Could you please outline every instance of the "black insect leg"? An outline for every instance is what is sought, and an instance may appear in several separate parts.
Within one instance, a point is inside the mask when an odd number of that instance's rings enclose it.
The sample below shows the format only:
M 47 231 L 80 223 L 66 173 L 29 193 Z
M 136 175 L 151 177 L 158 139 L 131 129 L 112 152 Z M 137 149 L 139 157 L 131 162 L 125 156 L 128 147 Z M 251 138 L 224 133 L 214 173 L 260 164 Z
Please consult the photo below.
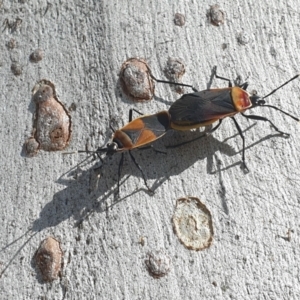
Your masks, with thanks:
M 240 136 L 241 136 L 243 142 L 242 159 L 243 167 L 244 169 L 248 174 L 249 170 L 247 166 L 246 167 L 245 158 L 245 138 L 241 129 L 238 123 L 233 116 L 232 118 L 231 116 L 232 121 L 233 120 L 238 131 Z
M 119 163 L 118 172 L 118 180 L 117 193 L 119 197 L 120 186 L 120 182 L 121 174 L 123 166 L 124 158 L 124 153 L 121 153 L 121 158 Z
M 232 88 L 232 83 L 230 79 L 223 77 L 222 77 L 218 75 L 217 74 L 217 66 L 214 66 L 213 72 L 214 70 L 214 75 L 216 78 L 224 80 L 228 82 L 230 88 L 231 86 Z
M 148 68 L 149 72 L 149 73 L 152 79 L 159 83 L 163 83 L 170 84 L 178 86 L 182 86 L 191 88 L 194 92 L 198 92 L 198 90 L 194 87 L 191 85 L 180 83 L 175 82 L 171 81 L 162 80 L 155 78 L 149 69 Z
M 144 115 L 144 114 L 133 108 L 129 110 L 129 122 L 131 122 L 133 118 L 132 119 L 133 114 L 133 110 L 134 111 L 140 115 Z M 113 127 L 111 123 L 110 125 L 110 129 L 114 132 L 116 131 Z
M 217 70 L 217 66 L 214 66 L 214 69 L 213 69 L 215 77 L 219 79 L 220 79 L 224 80 L 228 82 L 228 86 L 231 87 L 233 86 L 231 80 L 227 78 L 219 76 L 219 74 L 218 76 L 216 72 Z M 243 89 L 244 90 L 246 90 L 248 86 L 248 84 L 246 81 L 245 83 L 237 85 L 239 87 Z
M 266 118 L 261 116 L 253 115 L 246 115 L 243 113 L 242 112 L 242 116 L 248 119 L 250 119 L 262 121 L 269 122 L 274 129 L 279 133 L 286 137 L 287 137 L 291 136 L 287 133 L 281 131 L 277 128 L 273 122 Z
M 211 134 L 218 129 L 222 122 L 222 119 L 219 119 L 219 123 L 213 128 L 209 131 L 204 134 L 209 135 Z
M 240 85 L 237 85 L 244 90 L 246 90 L 249 84 L 247 83 L 249 82 L 246 82 Z
M 144 173 L 141 167 L 136 161 L 134 157 L 131 152 L 132 151 L 128 151 L 131 157 L 131 158 L 135 165 L 140 171 L 142 175 L 145 185 L 150 192 L 153 193 L 153 192 L 149 187 L 146 180 Z
M 110 122 L 109 128 L 110 126 L 110 128 L 114 133 L 116 131 L 112 124 Z
M 217 125 L 209 131 L 198 137 L 194 139 L 187 141 L 183 142 L 179 144 L 167 146 L 166 148 L 176 148 L 190 143 L 200 139 L 207 136 L 211 134 L 218 129 L 222 122 L 222 119 L 220 119 L 218 125 Z
M 144 115 L 144 114 L 133 108 L 129 110 L 129 122 L 131 122 L 132 121 L 133 111 L 139 114 L 140 115 Z

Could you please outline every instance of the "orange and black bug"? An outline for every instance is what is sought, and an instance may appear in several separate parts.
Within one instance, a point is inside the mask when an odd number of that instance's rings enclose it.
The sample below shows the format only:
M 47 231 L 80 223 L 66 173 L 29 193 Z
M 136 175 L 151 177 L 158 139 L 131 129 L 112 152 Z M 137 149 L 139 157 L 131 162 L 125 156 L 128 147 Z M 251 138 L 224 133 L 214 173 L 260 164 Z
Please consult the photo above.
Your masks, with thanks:
M 299 119 L 277 107 L 272 105 L 265 104 L 265 99 L 290 82 L 299 76 L 298 74 L 278 87 L 265 96 L 261 97 L 254 95 L 251 96 L 246 90 L 248 86 L 247 82 L 233 87 L 230 80 L 217 75 L 215 66 L 214 71 L 214 77 L 229 81 L 229 87 L 218 89 L 209 89 L 198 92 L 193 86 L 184 84 L 171 82 L 162 80 L 158 80 L 150 73 L 153 79 L 159 82 L 190 87 L 196 92 L 184 95 L 173 103 L 168 111 L 162 111 L 156 114 L 150 115 L 144 115 L 136 119 L 132 120 L 132 111 L 140 112 L 134 110 L 130 110 L 129 119 L 129 123 L 120 129 L 115 131 L 110 142 L 104 147 L 100 147 L 95 151 L 77 151 L 79 152 L 96 153 L 102 162 L 101 153 L 111 156 L 116 153 L 121 153 L 121 157 L 118 172 L 118 192 L 119 194 L 120 179 L 124 158 L 124 152 L 128 151 L 134 163 L 141 173 L 145 184 L 149 191 L 151 191 L 147 184 L 145 176 L 141 167 L 136 161 L 130 150 L 138 149 L 144 149 L 162 136 L 169 130 L 188 130 L 212 124 L 218 121 L 219 123 L 209 131 L 202 135 L 196 138 L 167 148 L 172 148 L 186 144 L 206 136 L 216 130 L 221 124 L 224 118 L 229 117 L 232 119 L 243 141 L 242 160 L 244 169 L 248 171 L 245 161 L 245 139 L 241 129 L 234 117 L 237 113 L 241 113 L 245 118 L 269 122 L 278 133 L 288 136 L 289 135 L 281 131 L 268 119 L 264 117 L 255 115 L 245 115 L 244 112 L 250 108 L 259 107 L 269 107 L 279 111 L 289 116 L 295 120 L 300 121 Z
M 241 129 L 238 123 L 234 117 L 237 113 L 241 113 L 242 116 L 249 119 L 269 122 L 274 129 L 279 133 L 287 137 L 290 135 L 279 130 L 272 121 L 264 117 L 255 115 L 248 115 L 244 114 L 245 111 L 256 107 L 267 107 L 275 109 L 299 122 L 299 118 L 295 117 L 279 108 L 275 106 L 267 104 L 264 99 L 268 97 L 287 84 L 298 77 L 299 74 L 290 79 L 263 97 L 255 95 L 250 95 L 246 90 L 248 86 L 247 82 L 233 87 L 231 82 L 228 78 L 221 77 L 216 74 L 216 66 L 213 71 L 216 78 L 222 79 L 228 81 L 229 85 L 227 88 L 211 89 L 201 91 L 197 91 L 193 86 L 189 85 L 161 80 L 154 79 L 158 82 L 166 83 L 190 87 L 196 92 L 185 94 L 173 103 L 168 111 L 170 115 L 170 128 L 177 130 L 188 130 L 212 124 L 218 121 L 217 125 L 204 135 L 190 141 L 182 143 L 177 146 L 185 144 L 200 138 L 215 131 L 221 124 L 224 118 L 229 117 L 232 119 L 243 141 L 242 160 L 243 166 L 246 171 L 249 171 L 245 163 L 245 139 Z
M 153 191 L 149 188 L 141 166 L 136 161 L 131 151 L 138 148 L 144 149 L 165 134 L 170 125 L 170 117 L 168 111 L 162 111 L 156 114 L 150 115 L 144 115 L 133 120 L 132 119 L 132 110 L 139 112 L 131 108 L 129 118 L 130 122 L 120 129 L 114 131 L 111 142 L 110 142 L 104 147 L 100 147 L 95 151 L 79 151 L 77 152 L 97 153 L 102 162 L 101 153 L 105 153 L 109 157 L 116 153 L 121 153 L 121 158 L 119 163 L 118 176 L 118 194 L 119 192 L 120 180 L 124 157 L 124 152 L 128 151 L 130 156 L 136 167 L 140 170 L 145 184 L 148 190 Z

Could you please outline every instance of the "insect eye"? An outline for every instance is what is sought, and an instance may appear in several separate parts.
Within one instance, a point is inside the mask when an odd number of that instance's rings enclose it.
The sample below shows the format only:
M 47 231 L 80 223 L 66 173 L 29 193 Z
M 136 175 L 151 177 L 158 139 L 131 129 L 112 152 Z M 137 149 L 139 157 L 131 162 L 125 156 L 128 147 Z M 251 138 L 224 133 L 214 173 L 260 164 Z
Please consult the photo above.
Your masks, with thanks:
M 118 147 L 117 143 L 114 142 L 113 145 L 113 149 L 116 150 L 118 149 Z

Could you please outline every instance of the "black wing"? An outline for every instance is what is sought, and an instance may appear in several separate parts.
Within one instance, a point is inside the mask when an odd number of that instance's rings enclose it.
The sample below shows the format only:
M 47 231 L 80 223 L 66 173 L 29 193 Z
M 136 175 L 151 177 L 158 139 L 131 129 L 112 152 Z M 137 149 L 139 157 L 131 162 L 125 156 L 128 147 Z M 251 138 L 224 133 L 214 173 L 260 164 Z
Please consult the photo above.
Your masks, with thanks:
M 220 89 L 215 90 L 206 90 L 198 92 L 183 95 L 183 96 L 172 104 L 169 110 L 171 117 L 171 121 L 174 123 L 197 124 L 208 121 L 216 119 L 220 119 L 231 113 L 236 112 L 231 96 L 231 89 Z

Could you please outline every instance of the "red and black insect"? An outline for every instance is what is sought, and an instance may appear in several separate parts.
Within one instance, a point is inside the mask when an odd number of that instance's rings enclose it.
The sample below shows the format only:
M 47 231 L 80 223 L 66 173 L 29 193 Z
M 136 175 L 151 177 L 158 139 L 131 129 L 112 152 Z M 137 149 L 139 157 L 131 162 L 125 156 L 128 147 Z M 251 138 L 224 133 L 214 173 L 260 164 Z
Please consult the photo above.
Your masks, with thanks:
M 102 162 L 101 154 L 104 153 L 110 157 L 116 153 L 121 153 L 121 157 L 118 170 L 118 193 L 119 195 L 120 178 L 124 160 L 124 152 L 128 152 L 135 165 L 140 171 L 147 189 L 152 192 L 148 185 L 143 171 L 141 167 L 137 162 L 131 151 L 138 148 L 141 149 L 146 149 L 156 140 L 163 136 L 169 128 L 170 124 L 170 119 L 168 111 L 162 111 L 156 114 L 150 115 L 143 115 L 133 120 L 132 117 L 133 110 L 140 114 L 137 110 L 131 109 L 129 115 L 129 123 L 117 130 L 113 130 L 114 132 L 111 141 L 104 147 L 100 147 L 95 151 L 88 151 L 82 150 L 77 152 L 96 153 Z
M 232 119 L 243 141 L 242 160 L 242 166 L 247 172 L 249 171 L 245 162 L 245 138 L 240 126 L 234 117 L 236 114 L 241 113 L 242 116 L 249 119 L 269 122 L 274 129 L 279 133 L 287 137 L 290 135 L 278 129 L 276 125 L 270 120 L 265 117 L 256 115 L 248 115 L 244 113 L 246 110 L 258 107 L 267 107 L 272 108 L 290 117 L 299 122 L 299 118 L 292 115 L 273 105 L 266 104 L 265 99 L 290 82 L 297 78 L 300 74 L 296 75 L 263 97 L 256 95 L 250 95 L 246 90 L 248 86 L 247 82 L 236 86 L 232 86 L 232 80 L 216 75 L 216 65 L 213 70 L 215 77 L 221 79 L 228 81 L 229 85 L 227 88 L 209 89 L 201 91 L 197 91 L 193 86 L 185 84 L 159 80 L 152 76 L 157 82 L 167 83 L 189 87 L 193 89 L 194 93 L 185 94 L 173 103 L 168 111 L 170 115 L 170 128 L 177 130 L 188 130 L 205 126 L 218 122 L 217 125 L 204 135 L 192 140 L 170 147 L 171 148 L 186 144 L 210 134 L 219 128 L 224 118 L 228 117 Z
M 257 107 L 267 107 L 275 109 L 299 122 L 299 118 L 292 115 L 275 106 L 267 104 L 264 99 L 268 97 L 287 84 L 297 78 L 300 74 L 296 75 L 263 97 L 255 95 L 250 95 L 246 90 L 248 86 L 247 82 L 233 87 L 231 80 L 221 77 L 216 74 L 216 66 L 213 70 L 216 78 L 222 79 L 228 81 L 229 85 L 227 88 L 213 89 L 198 91 L 191 85 L 171 82 L 157 79 L 152 75 L 153 79 L 159 82 L 189 87 L 193 89 L 194 93 L 185 94 L 171 105 L 168 111 L 162 111 L 156 114 L 150 115 L 143 115 L 136 119 L 132 120 L 132 114 L 133 110 L 130 110 L 129 119 L 129 123 L 114 132 L 111 141 L 104 147 L 100 147 L 95 151 L 78 151 L 81 152 L 96 153 L 102 161 L 101 154 L 104 153 L 109 157 L 116 153 L 121 153 L 121 157 L 118 172 L 118 192 L 119 194 L 120 179 L 124 158 L 124 152 L 128 151 L 132 160 L 141 173 L 145 184 L 150 192 L 145 176 L 141 167 L 136 161 L 130 150 L 148 148 L 153 142 L 160 138 L 169 130 L 179 130 L 183 131 L 197 128 L 209 125 L 218 122 L 218 124 L 209 131 L 202 135 L 196 138 L 167 148 L 174 148 L 186 144 L 204 137 L 218 129 L 224 118 L 228 117 L 232 119 L 243 141 L 242 160 L 242 165 L 245 171 L 249 171 L 245 162 L 245 138 L 239 125 L 234 116 L 239 113 L 245 118 L 255 120 L 269 122 L 276 131 L 287 137 L 290 135 L 278 129 L 274 123 L 265 117 L 256 115 L 246 115 L 244 111 Z

